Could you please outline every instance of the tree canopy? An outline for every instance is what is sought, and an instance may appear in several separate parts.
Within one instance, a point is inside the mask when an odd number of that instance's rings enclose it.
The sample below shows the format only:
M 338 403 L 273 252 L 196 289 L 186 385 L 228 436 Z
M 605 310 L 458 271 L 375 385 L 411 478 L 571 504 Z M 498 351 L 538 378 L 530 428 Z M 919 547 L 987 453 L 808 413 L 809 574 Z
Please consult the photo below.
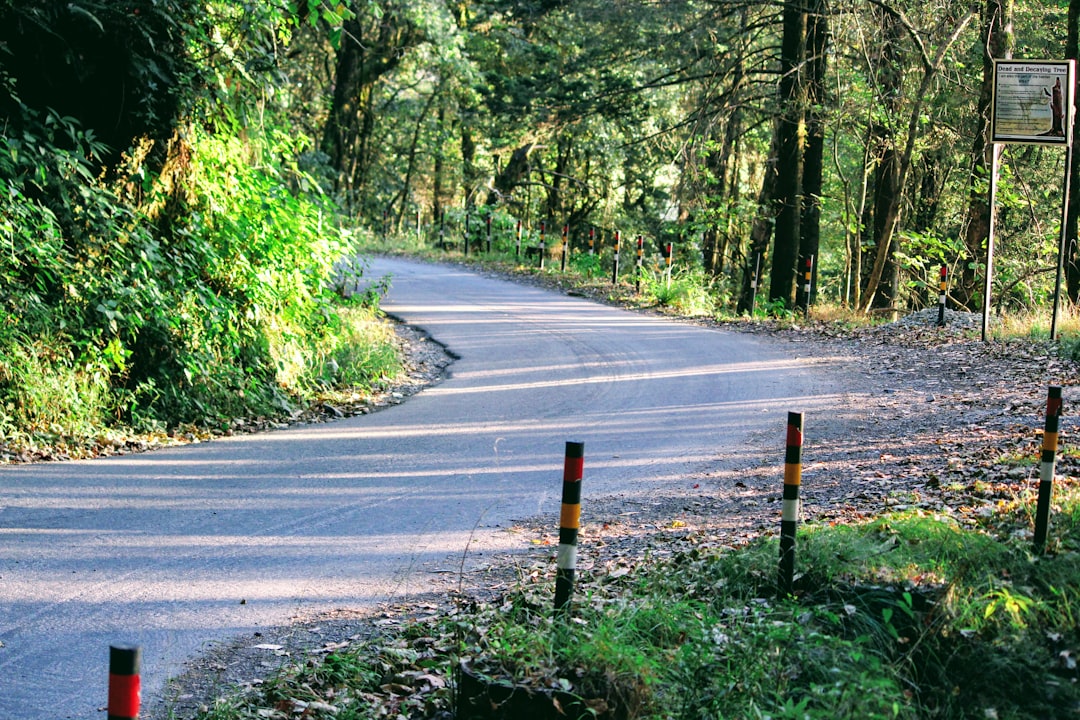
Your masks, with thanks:
M 938 265 L 952 269 L 956 304 L 978 307 L 988 213 L 987 77 L 994 58 L 1074 59 L 1080 1 L 1048 0 L 840 1 L 652 0 L 399 0 L 236 3 L 205 0 L 0 0 L 0 303 L 0 423 L 48 422 L 47 403 L 26 389 L 27 378 L 48 371 L 109 398 L 95 410 L 130 422 L 171 423 L 288 404 L 288 391 L 316 381 L 338 318 L 332 287 L 356 236 L 419 214 L 430 224 L 474 208 L 537 225 L 645 235 L 656 249 L 670 240 L 733 307 L 745 308 L 755 268 L 765 273 L 770 301 L 792 307 L 801 263 L 812 257 L 817 297 L 865 309 L 904 310 L 935 298 Z M 1047 145 L 999 146 L 996 303 L 1009 309 L 1047 303 L 1056 265 L 1066 153 Z M 1074 182 L 1067 222 L 1069 296 L 1080 299 L 1080 257 L 1075 240 L 1079 182 Z

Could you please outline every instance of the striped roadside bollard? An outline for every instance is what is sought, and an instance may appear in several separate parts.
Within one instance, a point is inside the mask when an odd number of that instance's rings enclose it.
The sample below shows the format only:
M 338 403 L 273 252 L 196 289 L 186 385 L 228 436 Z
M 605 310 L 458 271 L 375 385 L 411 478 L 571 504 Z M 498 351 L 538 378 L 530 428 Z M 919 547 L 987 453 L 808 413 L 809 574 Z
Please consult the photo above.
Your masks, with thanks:
M 515 257 L 516 259 L 520 257 L 521 244 L 522 234 L 522 223 L 520 219 L 516 221 L 515 240 Z
M 947 286 L 948 271 L 947 266 L 942 265 L 940 271 L 939 314 L 938 312 L 937 327 L 943 327 L 946 325 L 945 314 L 946 308 Z
M 753 315 L 755 309 L 757 292 L 759 283 L 761 260 L 762 258 L 761 253 L 755 253 L 754 257 L 755 259 L 753 274 L 750 283 L 750 291 L 751 295 L 750 302 L 750 314 Z
M 804 317 L 808 317 L 811 301 L 812 280 L 814 256 L 810 254 L 805 261 L 804 288 Z
M 486 219 L 486 251 L 490 254 L 492 250 L 492 217 L 489 212 Z
M 591 256 L 595 254 L 595 228 L 590 226 L 589 235 L 589 255 Z
M 120 645 L 110 647 L 108 703 L 108 720 L 132 720 L 139 717 L 141 694 L 140 668 L 141 664 L 141 648 L 137 646 Z
M 577 561 L 577 543 L 580 518 L 581 484 L 583 473 L 584 442 L 567 442 L 565 446 L 565 454 L 557 563 L 554 610 L 568 612 L 573 592 Z
M 670 289 L 672 272 L 673 252 L 673 244 L 669 241 L 666 245 L 666 255 L 665 259 L 666 265 L 665 273 L 666 277 L 666 285 L 667 289 Z
M 464 256 L 469 257 L 469 246 L 471 226 L 471 216 L 468 210 L 466 212 L 465 219 L 463 243 L 464 248 Z
M 614 285 L 618 283 L 620 251 L 620 232 L 615 229 L 614 238 L 614 246 L 612 278 L 612 284 Z
M 564 224 L 562 228 L 561 245 L 561 250 L 560 271 L 565 272 L 569 250 L 568 240 L 569 234 L 569 228 L 568 224 Z
M 544 269 L 546 252 L 545 243 L 545 222 L 541 220 L 539 234 L 539 267 L 542 271 Z
M 635 292 L 640 292 L 641 283 L 643 271 L 643 235 L 637 235 L 636 254 L 635 285 Z
M 791 595 L 794 590 L 794 571 L 796 528 L 799 514 L 803 435 L 803 413 L 788 412 L 788 417 L 783 494 L 782 518 L 780 540 L 779 587 L 781 595 Z
M 1036 552 L 1042 553 L 1045 549 L 1048 532 L 1053 480 L 1055 471 L 1062 406 L 1062 388 L 1058 386 L 1049 386 L 1048 393 L 1040 471 L 1040 478 L 1035 525 L 1034 544 Z

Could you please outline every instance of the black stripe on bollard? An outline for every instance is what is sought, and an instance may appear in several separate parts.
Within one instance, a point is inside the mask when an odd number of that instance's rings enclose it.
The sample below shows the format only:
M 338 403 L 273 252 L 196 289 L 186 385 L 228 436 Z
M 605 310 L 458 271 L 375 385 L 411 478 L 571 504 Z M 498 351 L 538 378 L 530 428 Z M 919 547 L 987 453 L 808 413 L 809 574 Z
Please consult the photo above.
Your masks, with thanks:
M 780 541 L 779 587 L 781 595 L 792 595 L 794 588 L 794 567 L 796 528 L 799 512 L 799 497 L 801 481 L 802 448 L 803 442 L 803 413 L 789 412 L 788 417 L 783 494 L 782 519 Z
M 936 325 L 943 328 L 946 324 L 945 315 L 946 308 L 947 286 L 947 281 L 948 273 L 947 266 L 941 265 L 940 271 L 939 313 Z
M 1062 388 L 1058 386 L 1049 386 L 1048 393 L 1040 471 L 1040 478 L 1035 525 L 1034 543 L 1036 551 L 1040 553 L 1044 551 L 1048 532 L 1053 480 L 1055 472 L 1056 458 L 1062 410 Z
M 555 598 L 555 611 L 568 609 L 573 591 L 577 561 L 577 543 L 580 518 L 581 484 L 583 469 L 584 443 L 578 442 L 566 442 L 565 453 L 559 540 L 557 559 Z
M 132 720 L 138 717 L 140 709 L 141 693 L 140 669 L 141 663 L 141 648 L 137 646 L 110 646 L 109 682 L 108 697 L 108 720 Z

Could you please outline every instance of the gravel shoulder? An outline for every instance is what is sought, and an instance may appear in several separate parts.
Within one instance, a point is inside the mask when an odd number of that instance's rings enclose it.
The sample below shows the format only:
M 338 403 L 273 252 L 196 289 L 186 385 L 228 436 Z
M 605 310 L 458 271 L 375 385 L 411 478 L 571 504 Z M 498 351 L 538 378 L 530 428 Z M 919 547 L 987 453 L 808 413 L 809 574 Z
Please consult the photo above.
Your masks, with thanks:
M 1062 438 L 1067 446 L 1074 425 L 1068 417 L 1070 389 L 1080 378 L 1078 364 L 1058 358 L 1051 342 L 979 342 L 975 316 L 950 312 L 946 328 L 935 328 L 936 308 L 881 327 L 848 332 L 824 323 L 785 326 L 757 323 L 725 323 L 727 330 L 769 335 L 812 363 L 814 358 L 844 358 L 846 386 L 828 416 L 807 416 L 803 477 L 803 522 L 836 523 L 867 519 L 883 511 L 916 507 L 954 516 L 961 523 L 1034 486 L 1047 385 L 1066 385 Z M 525 518 L 505 531 L 520 536 L 521 552 L 490 555 L 467 571 L 434 579 L 435 592 L 392 606 L 341 611 L 317 617 L 299 617 L 289 626 L 270 629 L 211 649 L 170 682 L 164 699 L 143 711 L 150 720 L 189 719 L 223 693 L 258 685 L 282 665 L 310 661 L 355 641 L 390 632 L 407 621 L 456 610 L 478 599 L 495 597 L 521 581 L 543 576 L 553 561 L 557 532 L 548 518 Z M 761 434 L 751 437 L 751 446 L 719 455 L 715 467 L 700 477 L 687 477 L 682 490 L 642 502 L 621 497 L 591 498 L 583 512 L 581 573 L 611 573 L 647 555 L 662 556 L 700 545 L 735 547 L 778 531 L 783 440 Z M 436 342 L 403 325 L 398 333 L 408 358 L 406 382 L 389 389 L 371 409 L 399 402 L 441 379 L 453 359 Z M 1075 460 L 1062 456 L 1058 475 L 1080 474 Z M 352 413 L 356 408 L 330 408 L 321 420 Z M 1002 458 L 1029 458 L 1031 462 L 1002 462 Z

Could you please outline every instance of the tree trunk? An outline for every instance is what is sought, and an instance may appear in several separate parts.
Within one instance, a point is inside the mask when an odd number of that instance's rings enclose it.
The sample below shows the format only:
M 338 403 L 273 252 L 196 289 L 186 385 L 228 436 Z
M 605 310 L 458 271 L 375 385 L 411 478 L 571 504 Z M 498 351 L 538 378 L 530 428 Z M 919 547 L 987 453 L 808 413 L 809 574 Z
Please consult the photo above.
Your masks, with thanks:
M 977 115 L 978 129 L 974 136 L 968 185 L 968 204 L 964 242 L 969 262 L 960 263 L 960 273 L 951 294 L 961 306 L 972 308 L 980 287 L 978 270 L 984 258 L 986 245 L 990 233 L 991 211 L 989 200 L 989 174 L 995 149 L 990 142 L 990 110 L 993 93 L 993 62 L 995 58 L 1009 58 L 1012 54 L 1012 0 L 986 0 L 982 33 L 982 46 L 988 49 L 983 58 L 982 80 Z
M 863 304 L 872 294 L 872 304 L 879 308 L 890 308 L 895 303 L 897 270 L 895 259 L 896 246 L 893 242 L 893 229 L 898 217 L 892 211 L 893 199 L 900 194 L 900 163 L 895 128 L 898 124 L 904 77 L 904 59 L 900 47 L 900 31 L 897 18 L 891 13 L 881 12 L 876 74 L 880 101 L 884 110 L 885 121 L 872 124 L 870 135 L 873 139 L 872 157 L 876 158 L 873 184 L 872 215 L 866 226 L 871 232 L 872 243 L 876 250 L 872 274 L 874 288 L 867 288 Z
M 865 311 L 875 295 L 885 268 L 885 262 L 889 255 L 898 222 L 905 183 L 911 164 L 923 109 L 934 79 L 940 70 L 948 51 L 955 43 L 974 16 L 970 11 L 954 22 L 947 23 L 951 33 L 939 46 L 933 58 L 928 54 L 918 31 L 904 21 L 904 26 L 922 53 L 923 77 L 919 87 L 914 94 L 910 113 L 908 117 L 906 144 L 900 157 L 899 176 L 897 183 L 898 192 L 886 199 L 883 216 L 880 221 L 885 233 L 878 245 L 873 268 L 865 293 L 861 300 L 860 310 Z M 874 0 L 875 4 L 896 20 L 905 19 Z
M 514 150 L 509 161 L 495 176 L 493 184 L 486 201 L 487 205 L 491 206 L 509 200 L 514 190 L 528 175 L 530 171 L 529 155 L 536 146 L 535 143 L 529 143 Z
M 377 18 L 363 12 L 359 12 L 345 23 L 341 46 L 337 53 L 332 101 L 322 139 L 322 146 L 337 174 L 335 187 L 347 196 L 355 195 L 363 186 L 370 159 L 370 142 L 375 125 L 374 90 L 380 78 L 397 66 L 404 54 L 403 50 L 417 40 L 418 34 L 414 27 L 388 11 Z
M 806 46 L 807 16 L 799 3 L 786 2 L 783 11 L 783 36 L 781 49 L 780 114 L 777 134 L 779 138 L 776 198 L 778 209 L 776 218 L 772 267 L 769 298 L 774 301 L 783 301 L 789 309 L 794 305 L 793 295 L 800 238 L 800 228 L 803 157 L 804 90 L 802 80 L 802 68 Z
M 775 218 L 777 205 L 774 201 L 778 178 L 776 157 L 778 152 L 778 133 L 774 132 L 769 155 L 763 175 L 762 185 L 757 202 L 757 213 L 750 234 L 749 250 L 744 260 L 741 288 L 737 309 L 738 313 L 747 313 L 751 311 L 751 302 L 752 292 L 751 283 L 755 278 L 755 272 L 762 276 L 766 260 L 770 235 Z M 758 291 L 760 295 L 761 288 L 759 283 Z
M 1080 153 L 1075 146 L 1080 133 L 1080 113 L 1074 113 L 1072 133 L 1073 148 L 1071 166 L 1069 170 L 1070 180 L 1065 223 L 1066 261 L 1066 281 L 1068 298 L 1074 303 L 1080 302 L 1080 248 L 1078 244 L 1078 220 L 1080 216 Z M 1080 59 L 1080 0 L 1070 0 L 1068 11 L 1066 53 L 1066 59 Z M 1074 99 L 1077 92 L 1074 86 Z
M 810 303 L 815 299 L 819 263 L 821 202 L 825 137 L 824 106 L 826 99 L 826 56 L 828 33 L 826 0 L 812 0 L 807 20 L 807 135 L 803 172 L 803 206 L 800 227 L 800 247 L 799 256 L 804 260 L 813 258 Z M 797 286 L 797 304 L 806 303 L 804 282 L 798 281 Z

